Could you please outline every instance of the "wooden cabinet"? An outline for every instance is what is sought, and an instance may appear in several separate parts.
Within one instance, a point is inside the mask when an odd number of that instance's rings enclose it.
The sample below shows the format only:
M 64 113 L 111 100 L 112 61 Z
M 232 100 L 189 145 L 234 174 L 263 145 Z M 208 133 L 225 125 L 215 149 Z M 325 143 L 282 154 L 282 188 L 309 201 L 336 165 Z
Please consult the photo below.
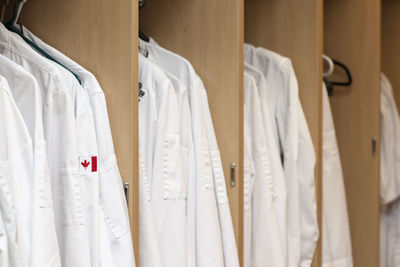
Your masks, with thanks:
M 323 0 L 298 1 L 292 0 L 152 0 L 139 12 L 137 1 L 77 0 L 33 0 L 27 2 L 22 13 L 21 22 L 42 39 L 76 61 L 96 76 L 105 92 L 116 153 L 123 180 L 130 183 L 129 207 L 136 259 L 139 263 L 138 141 L 138 26 L 147 35 L 154 37 L 160 45 L 181 55 L 189 60 L 205 84 L 222 159 L 237 243 L 241 260 L 243 248 L 243 42 L 264 47 L 291 58 L 299 83 L 300 97 L 312 137 L 317 158 L 316 175 L 318 214 L 321 237 L 322 233 L 322 90 L 322 53 L 346 63 L 353 75 L 352 87 L 336 89 L 331 101 L 342 162 L 346 189 L 355 267 L 377 267 L 379 260 L 379 176 L 380 100 L 379 75 L 382 68 L 394 85 L 396 98 L 400 105 L 400 76 L 396 74 L 400 66 L 400 1 L 394 0 L 357 0 L 345 1 Z M 322 251 L 320 241 L 314 259 L 313 267 L 322 267 Z M 231 163 L 236 163 L 236 186 L 231 186 Z M 372 152 L 373 142 L 377 143 L 377 152 Z M 339 71 L 334 78 L 341 79 L 343 75 Z

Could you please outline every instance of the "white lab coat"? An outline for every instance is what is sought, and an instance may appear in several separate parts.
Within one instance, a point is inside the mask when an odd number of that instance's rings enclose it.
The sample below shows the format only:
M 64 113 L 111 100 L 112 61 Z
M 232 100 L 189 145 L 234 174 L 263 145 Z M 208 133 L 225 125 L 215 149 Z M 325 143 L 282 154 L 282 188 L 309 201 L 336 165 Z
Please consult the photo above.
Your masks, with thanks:
M 54 213 L 52 201 L 50 180 L 48 166 L 46 148 L 46 143 L 44 138 L 42 118 L 42 101 L 39 87 L 34 77 L 23 68 L 0 54 L 0 74 L 6 78 L 10 87 L 16 103 L 27 128 L 33 141 L 33 166 L 32 187 L 27 190 L 31 190 L 32 200 L 29 204 L 25 204 L 25 208 L 29 211 L 27 218 L 27 232 L 30 237 L 29 244 L 30 249 L 29 258 L 30 266 L 61 266 L 54 219 Z
M 183 153 L 180 138 L 180 118 L 176 94 L 170 81 L 160 68 L 139 53 L 139 81 L 142 85 L 142 89 L 144 93 L 139 108 L 139 133 L 140 143 L 151 149 L 144 151 L 145 159 L 150 158 L 154 159 L 151 166 L 145 161 L 146 168 L 151 168 L 152 174 L 150 178 L 151 201 L 155 222 L 155 227 L 159 238 L 163 266 L 186 266 L 186 250 L 187 242 L 186 219 L 186 203 L 187 187 L 183 164 Z M 145 126 L 150 122 L 154 128 Z M 150 108 L 155 111 L 150 111 L 149 116 L 147 112 Z
M 323 85 L 322 93 L 323 99 L 323 178 L 322 182 L 323 186 L 323 213 L 322 218 L 323 222 L 322 227 L 322 267 L 352 267 L 353 265 L 351 241 L 345 189 L 339 151 L 337 143 L 333 119 L 326 87 Z
M 100 260 L 103 266 L 112 266 L 131 267 L 135 265 L 129 219 L 126 202 L 122 185 L 122 180 L 120 175 L 114 150 L 105 97 L 103 92 L 95 77 L 81 66 L 53 48 L 49 46 L 24 28 L 24 35 L 52 56 L 58 60 L 70 69 L 80 77 L 84 91 L 88 96 L 93 115 L 97 139 L 98 159 L 97 165 L 99 176 L 100 206 L 101 207 L 100 218 Z M 92 259 L 93 257 L 93 247 L 92 249 Z
M 140 49 L 147 51 L 148 59 L 154 62 L 159 66 L 177 77 L 189 89 L 189 99 L 191 114 L 193 142 L 194 142 L 194 151 L 188 155 L 191 159 L 189 168 L 197 172 L 193 175 L 189 176 L 188 187 L 189 196 L 188 200 L 188 219 L 189 245 L 192 251 L 191 255 L 195 255 L 195 263 L 197 267 L 206 266 L 224 266 L 224 247 L 223 247 L 217 201 L 210 148 L 207 132 L 206 123 L 206 114 L 204 111 L 202 91 L 204 87 L 201 80 L 196 74 L 190 63 L 181 57 L 154 44 L 147 43 L 140 41 Z M 191 199 L 190 195 L 196 197 Z
M 271 174 L 273 182 L 274 198 L 274 202 L 279 224 L 278 223 L 283 256 L 285 260 L 285 267 L 287 264 L 287 240 L 288 236 L 287 221 L 287 188 L 280 154 L 278 146 L 275 140 L 275 123 L 273 123 L 274 119 L 271 115 L 269 107 L 268 87 L 263 74 L 256 68 L 245 62 L 244 67 L 245 72 L 252 76 L 255 80 L 258 89 L 258 93 L 260 100 L 260 104 L 265 135 L 266 135 L 267 147 L 271 169 Z
M 244 77 L 244 144 L 246 153 L 244 159 L 246 168 L 251 168 L 245 171 L 246 175 L 245 179 L 244 212 L 245 219 L 244 226 L 246 234 L 244 237 L 245 241 L 244 266 L 249 267 L 276 266 L 284 266 L 286 260 L 283 254 L 278 223 L 279 221 L 275 210 L 273 182 L 271 175 L 271 163 L 269 157 L 267 140 L 262 119 L 262 112 L 260 104 L 260 99 L 256 82 L 254 78 L 245 72 Z
M 31 185 L 30 180 L 32 179 L 33 165 L 33 157 L 32 142 L 27 128 L 15 102 L 5 77 L 0 76 L 0 119 L 2 123 L 0 125 L 0 211 L 7 243 L 2 247 L 7 254 L 1 257 L 6 266 L 20 267 L 29 266 L 29 252 L 30 244 L 29 233 L 27 225 L 28 212 L 24 212 L 24 204 L 31 200 L 31 193 L 25 185 Z
M 381 73 L 381 166 L 380 170 L 381 180 L 381 202 L 380 243 L 380 267 L 395 267 L 400 266 L 400 198 L 400 141 L 400 119 L 393 93 L 392 85 L 385 75 Z
M 43 116 L 44 134 L 47 144 L 47 151 L 51 181 L 56 227 L 61 259 L 63 266 L 90 266 L 90 255 L 82 201 L 81 183 L 79 173 L 79 167 L 75 119 L 74 101 L 61 73 L 43 57 L 36 52 L 17 35 L 7 30 L 4 25 L 0 24 L 0 53 L 22 66 L 36 78 L 41 91 L 43 106 Z
M 98 158 L 96 134 L 93 116 L 89 101 L 89 97 L 72 73 L 60 65 L 52 61 L 48 61 L 63 75 L 65 83 L 70 91 L 75 103 L 75 108 L 76 130 L 80 180 L 81 180 L 82 201 L 85 223 L 88 233 L 87 241 L 89 245 L 91 260 L 91 267 L 101 266 L 100 259 L 100 251 L 99 247 L 100 241 L 99 216 L 100 208 L 99 185 L 99 177 L 97 167 L 97 158 Z
M 206 91 L 204 86 L 202 91 L 204 111 L 207 112 L 205 116 L 207 125 L 207 131 L 210 148 L 210 153 L 211 157 L 215 189 L 218 206 L 219 220 L 221 230 L 224 258 L 224 266 L 235 267 L 239 267 L 239 261 L 238 254 L 230 209 L 225 180 L 220 152 L 218 146 L 215 132 L 213 124 Z
M 256 48 L 246 43 L 244 53 L 245 61 L 260 70 L 264 75 L 268 84 L 269 105 L 276 122 L 276 143 L 281 145 L 281 151 L 284 157 L 284 168 L 288 197 L 288 261 L 290 267 L 309 267 L 312 262 L 319 233 L 318 228 L 316 204 L 316 197 L 314 176 L 315 160 L 315 153 L 307 124 L 298 95 L 298 83 L 290 59 L 281 56 L 263 48 Z

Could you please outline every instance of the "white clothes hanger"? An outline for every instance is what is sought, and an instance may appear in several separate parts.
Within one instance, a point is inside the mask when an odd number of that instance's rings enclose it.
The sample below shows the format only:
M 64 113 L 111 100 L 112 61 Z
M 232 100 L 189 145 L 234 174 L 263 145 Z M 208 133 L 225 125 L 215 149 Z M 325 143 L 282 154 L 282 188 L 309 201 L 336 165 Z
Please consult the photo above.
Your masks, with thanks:
M 334 63 L 332 59 L 326 55 L 323 55 L 323 60 L 325 60 L 328 64 L 329 68 L 328 71 L 323 73 L 323 77 L 328 77 L 333 74 L 334 68 Z

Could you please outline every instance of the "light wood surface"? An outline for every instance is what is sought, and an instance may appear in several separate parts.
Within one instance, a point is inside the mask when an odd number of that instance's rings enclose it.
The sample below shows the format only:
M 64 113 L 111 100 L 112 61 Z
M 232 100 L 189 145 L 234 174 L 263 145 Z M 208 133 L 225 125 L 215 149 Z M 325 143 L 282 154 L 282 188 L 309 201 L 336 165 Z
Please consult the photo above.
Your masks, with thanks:
M 351 232 L 354 262 L 354 267 L 374 267 L 379 266 L 379 172 L 380 96 L 379 80 L 380 66 L 380 44 L 381 0 L 358 0 L 346 1 L 326 0 L 324 10 L 324 46 L 326 54 L 345 63 L 350 69 L 353 76 L 353 85 L 347 88 L 337 88 L 331 101 L 342 164 L 346 189 Z M 372 155 L 372 141 L 373 137 L 377 138 L 378 150 L 375 156 Z M 345 75 L 341 73 L 337 79 L 345 79 Z
M 400 107 L 400 1 L 396 0 L 382 0 L 382 43 L 381 41 L 382 49 L 382 70 L 386 75 L 389 79 L 392 84 L 397 106 Z
M 56 48 L 83 66 L 95 75 L 103 89 L 106 97 L 116 153 L 123 180 L 130 182 L 129 207 L 132 233 L 134 242 L 136 261 L 138 262 L 139 225 L 138 202 L 138 101 L 137 35 L 138 22 L 137 9 L 137 1 L 126 0 L 116 1 L 99 0 L 93 1 L 70 0 L 66 1 L 32 0 L 25 4 L 22 14 L 21 20 L 30 30 L 47 43 Z
M 299 84 L 299 90 L 302 106 L 305 113 L 312 138 L 317 158 L 316 173 L 316 185 L 318 209 L 318 218 L 319 224 L 321 227 L 322 204 L 322 184 L 321 180 L 322 174 L 322 89 L 322 17 L 323 11 L 322 0 L 303 1 L 293 0 L 245 0 L 245 41 L 256 46 L 260 46 L 279 53 L 290 58 L 293 64 Z M 316 267 L 321 266 L 321 247 L 320 240 L 315 254 L 313 266 Z
M 242 200 L 242 196 L 243 118 L 243 66 L 242 62 L 243 56 L 243 0 L 193 0 L 189 1 L 181 0 L 152 0 L 140 12 L 140 28 L 146 35 L 151 36 L 162 46 L 181 55 L 190 61 L 206 86 L 212 116 L 222 159 L 235 231 L 240 257 L 242 259 Z M 230 186 L 230 166 L 233 162 L 237 163 L 237 184 L 234 188 Z

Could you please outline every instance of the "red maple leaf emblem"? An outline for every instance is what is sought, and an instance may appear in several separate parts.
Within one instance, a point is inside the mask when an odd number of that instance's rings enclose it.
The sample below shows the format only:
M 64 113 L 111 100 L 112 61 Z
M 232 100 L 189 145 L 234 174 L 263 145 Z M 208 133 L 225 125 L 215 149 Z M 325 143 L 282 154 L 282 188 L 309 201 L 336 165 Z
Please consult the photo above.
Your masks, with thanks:
M 85 159 L 82 163 L 81 161 L 81 165 L 86 169 L 90 164 L 91 163 L 86 160 Z

